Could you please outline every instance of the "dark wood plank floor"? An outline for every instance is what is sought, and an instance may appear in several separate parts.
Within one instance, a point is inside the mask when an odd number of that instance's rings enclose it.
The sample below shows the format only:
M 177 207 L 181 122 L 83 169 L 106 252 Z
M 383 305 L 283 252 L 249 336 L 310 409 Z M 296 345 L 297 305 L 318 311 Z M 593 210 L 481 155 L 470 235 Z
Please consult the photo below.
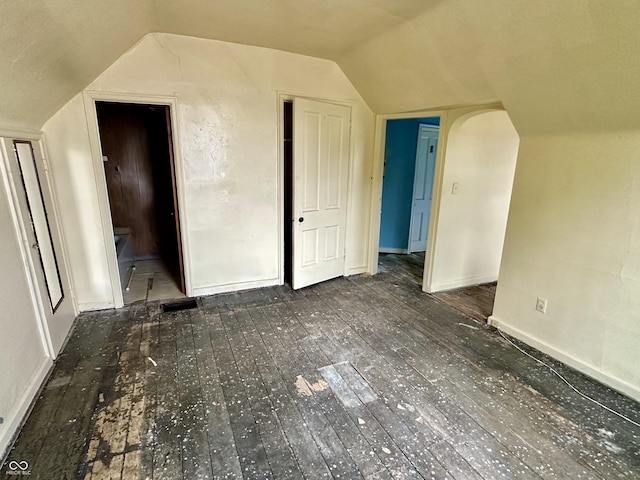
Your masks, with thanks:
M 88 479 L 321 478 L 366 479 L 640 478 L 640 429 L 580 397 L 544 367 L 522 354 L 496 333 L 422 292 L 404 268 L 386 261 L 382 273 L 372 277 L 341 278 L 296 292 L 280 287 L 202 298 L 197 309 L 164 314 L 157 303 L 135 304 L 127 309 L 80 315 L 71 336 L 31 414 L 2 467 L 2 478 L 15 478 L 8 469 L 9 462 L 27 462 L 33 479 Z M 640 420 L 640 405 L 543 356 L 579 389 L 635 420 Z
M 483 284 L 470 286 L 434 293 L 432 295 L 447 304 L 473 319 L 486 323 L 488 318 L 493 312 L 493 307 L 497 286 L 497 282 Z
M 459 288 L 431 294 L 439 300 L 447 304 L 473 319 L 486 323 L 488 318 L 492 314 L 497 284 L 495 282 Z M 397 271 L 401 271 L 405 279 L 410 282 L 412 278 L 417 285 L 422 285 L 424 265 L 424 252 L 408 254 L 381 254 L 382 261 L 381 265 L 383 270 L 385 265 L 392 265 Z

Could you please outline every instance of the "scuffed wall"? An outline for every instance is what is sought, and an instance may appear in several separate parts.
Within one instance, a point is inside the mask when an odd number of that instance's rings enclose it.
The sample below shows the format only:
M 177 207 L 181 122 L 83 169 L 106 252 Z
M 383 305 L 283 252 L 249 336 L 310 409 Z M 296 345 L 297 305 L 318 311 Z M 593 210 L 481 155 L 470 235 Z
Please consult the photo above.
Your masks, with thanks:
M 182 204 L 184 257 L 193 294 L 204 294 L 278 283 L 280 270 L 279 214 L 278 92 L 330 100 L 348 101 L 352 107 L 352 163 L 350 175 L 351 192 L 348 219 L 346 263 L 348 273 L 358 273 L 366 270 L 373 115 L 346 77 L 333 62 L 261 48 L 166 34 L 150 34 L 94 81 L 87 89 L 93 92 L 171 96 L 177 99 L 177 125 L 173 126 L 179 140 L 183 192 Z M 96 184 L 81 96 L 76 97 L 44 125 L 49 146 L 54 177 L 63 193 L 60 199 L 73 277 L 78 287 L 77 296 L 81 308 L 103 308 L 112 305 L 106 257 L 95 188 Z

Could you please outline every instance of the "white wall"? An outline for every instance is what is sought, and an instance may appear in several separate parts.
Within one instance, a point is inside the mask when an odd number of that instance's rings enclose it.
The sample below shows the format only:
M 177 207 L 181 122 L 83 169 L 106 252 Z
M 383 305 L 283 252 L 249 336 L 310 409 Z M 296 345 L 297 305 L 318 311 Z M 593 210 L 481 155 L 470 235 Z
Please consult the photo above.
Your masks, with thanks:
M 640 130 L 602 134 L 578 134 L 522 138 L 504 247 L 504 252 L 492 322 L 510 333 L 639 400 L 640 390 L 640 180 Z M 546 315 L 535 311 L 536 297 L 546 298 L 549 302 Z
M 437 214 L 435 248 L 430 291 L 437 291 L 488 282 L 495 281 L 498 276 L 519 143 L 518 135 L 505 111 L 493 111 L 477 114 L 467 114 L 457 118 L 454 110 L 449 116 L 450 127 L 446 144 L 445 159 L 439 210 Z M 457 194 L 452 194 L 453 183 L 458 185 Z
M 106 253 L 104 245 L 98 200 L 84 107 L 82 95 L 77 95 L 64 108 L 48 121 L 44 130 L 48 149 L 52 175 L 56 188 L 57 199 L 61 210 L 60 218 L 64 235 L 76 299 L 80 311 L 113 306 L 113 300 Z
M 347 253 L 347 273 L 358 273 L 366 270 L 370 185 L 370 164 L 374 118 L 371 112 L 336 64 L 329 61 L 261 48 L 166 34 L 149 34 L 87 87 L 89 91 L 133 95 L 160 95 L 176 97 L 178 105 L 176 132 L 181 150 L 177 155 L 183 182 L 181 211 L 184 223 L 183 240 L 191 293 L 197 295 L 279 283 L 280 268 L 279 213 L 278 92 L 350 102 L 352 106 L 353 158 L 351 198 L 348 212 Z M 70 262 L 81 310 L 113 306 L 96 193 L 94 174 L 82 97 L 77 96 L 48 121 L 43 128 L 48 142 L 55 181 L 61 191 L 59 201 L 64 214 L 64 233 L 69 246 Z
M 0 426 L 0 459 L 6 449 L 28 406 L 51 362 L 45 350 L 38 327 L 34 305 L 31 298 L 25 266 L 19 245 L 18 235 L 12 219 L 5 175 L 0 175 L 0 263 L 2 270 L 0 277 L 0 302 L 3 310 L 0 316 L 0 397 L 0 417 L 4 418 Z M 0 157 L 0 171 L 4 168 Z

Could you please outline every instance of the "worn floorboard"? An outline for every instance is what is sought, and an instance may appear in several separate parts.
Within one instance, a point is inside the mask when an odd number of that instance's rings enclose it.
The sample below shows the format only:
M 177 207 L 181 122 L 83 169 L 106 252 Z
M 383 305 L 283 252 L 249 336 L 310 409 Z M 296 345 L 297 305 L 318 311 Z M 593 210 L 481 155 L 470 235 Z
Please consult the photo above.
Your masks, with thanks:
M 479 321 L 486 322 L 488 318 L 492 314 L 497 284 L 496 282 L 488 283 L 439 292 L 432 294 L 438 299 L 458 310 L 469 317 Z
M 498 334 L 459 307 L 453 308 L 420 290 L 422 272 L 421 257 L 384 255 L 379 275 L 337 279 L 298 291 L 279 287 L 201 298 L 196 309 L 164 313 L 157 302 L 138 303 L 121 310 L 80 315 L 67 344 L 0 472 L 0 478 L 16 478 L 8 466 L 27 461 L 31 479 L 169 479 L 220 478 L 469 479 L 520 478 L 543 479 L 640 478 L 640 429 L 577 395 L 545 367 L 524 355 Z M 639 422 L 640 405 L 518 342 L 519 346 L 549 363 L 580 390 Z
M 436 298 L 471 318 L 485 323 L 492 313 L 497 283 L 493 282 L 454 289 L 431 294 Z M 379 267 L 380 271 L 391 273 L 396 280 L 422 285 L 422 280 L 424 268 L 424 251 L 410 254 L 381 254 L 382 261 Z

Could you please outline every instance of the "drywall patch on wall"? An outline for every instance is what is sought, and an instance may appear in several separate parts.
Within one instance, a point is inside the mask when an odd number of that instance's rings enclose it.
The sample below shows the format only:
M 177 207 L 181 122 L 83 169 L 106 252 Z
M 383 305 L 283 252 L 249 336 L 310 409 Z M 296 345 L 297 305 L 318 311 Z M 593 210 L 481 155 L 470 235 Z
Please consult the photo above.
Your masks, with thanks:
M 346 248 L 346 272 L 355 273 L 365 270 L 369 224 L 372 141 L 374 116 L 335 62 L 261 48 L 167 34 L 149 34 L 87 87 L 90 92 L 127 95 L 170 96 L 177 98 L 177 125 L 172 126 L 180 142 L 184 189 L 181 216 L 188 228 L 183 228 L 183 243 L 189 248 L 192 293 L 204 294 L 279 283 L 280 273 L 280 221 L 278 129 L 278 92 L 350 103 L 352 110 L 352 158 Z M 85 116 L 81 111 L 81 99 L 74 99 L 45 125 L 56 182 L 67 190 L 59 202 L 64 213 L 65 236 L 71 240 L 69 247 L 74 278 L 79 283 L 78 300 L 81 307 L 100 305 L 107 308 L 112 302 L 102 232 Z
M 498 278 L 503 243 L 518 151 L 519 137 L 506 112 L 501 110 L 461 116 L 453 122 L 449 130 L 445 158 L 431 286 L 430 291 L 437 291 L 493 281 Z
M 402 250 L 407 248 L 408 242 L 415 167 L 416 149 L 420 124 L 431 125 L 439 125 L 441 120 L 437 117 L 423 117 L 425 118 L 395 119 L 387 120 L 385 148 L 385 160 L 383 183 L 379 248 L 387 250 L 391 249 Z

